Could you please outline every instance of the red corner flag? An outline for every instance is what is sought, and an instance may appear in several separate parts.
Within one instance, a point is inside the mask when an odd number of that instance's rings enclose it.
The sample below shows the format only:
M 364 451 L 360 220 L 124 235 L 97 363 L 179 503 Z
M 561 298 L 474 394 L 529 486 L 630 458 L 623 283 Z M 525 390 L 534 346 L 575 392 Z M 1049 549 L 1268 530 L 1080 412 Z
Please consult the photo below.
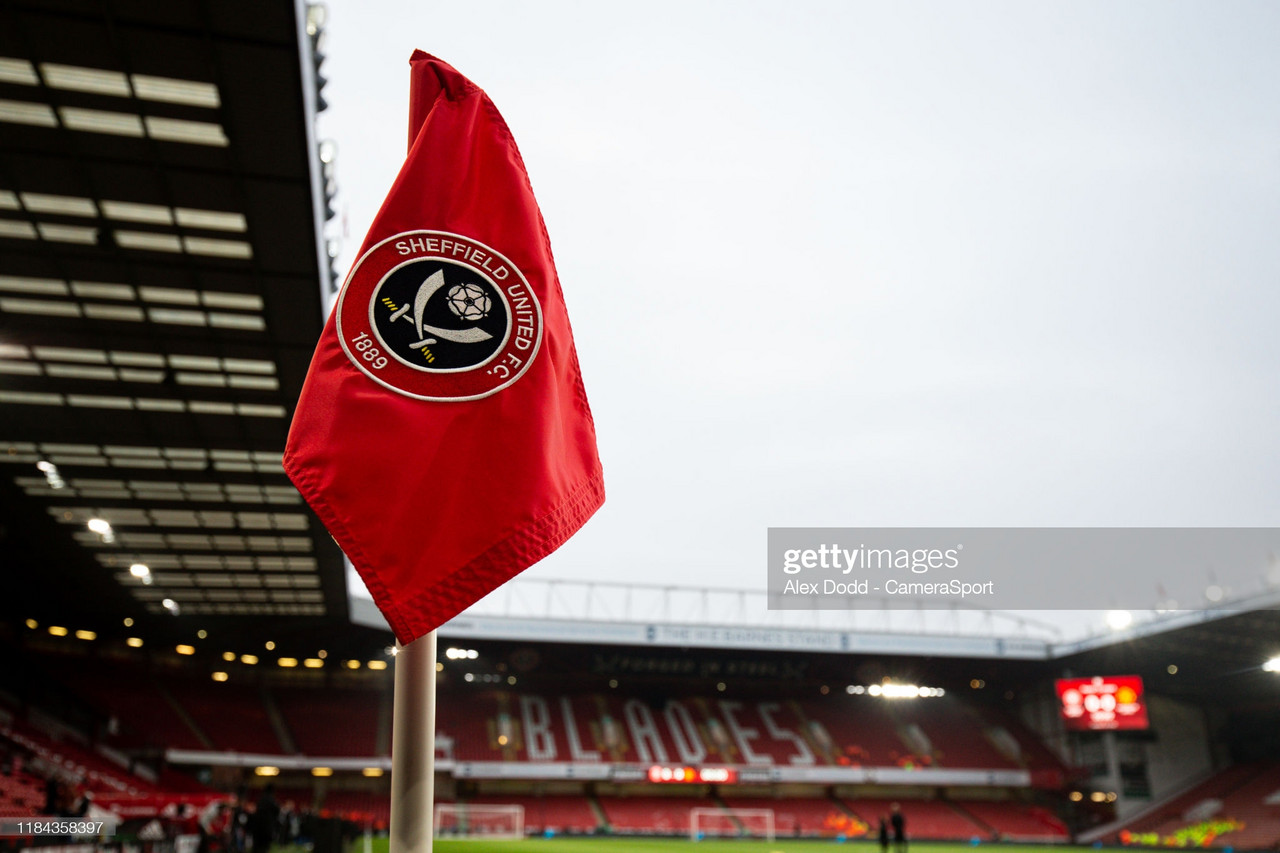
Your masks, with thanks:
M 421 122 L 409 155 L 373 223 L 317 346 L 289 433 L 283 467 L 359 572 L 401 644 L 407 644 L 441 624 L 559 547 L 592 515 L 605 499 L 595 433 L 545 226 L 511 132 L 486 94 L 446 63 L 419 51 L 412 58 L 414 122 Z

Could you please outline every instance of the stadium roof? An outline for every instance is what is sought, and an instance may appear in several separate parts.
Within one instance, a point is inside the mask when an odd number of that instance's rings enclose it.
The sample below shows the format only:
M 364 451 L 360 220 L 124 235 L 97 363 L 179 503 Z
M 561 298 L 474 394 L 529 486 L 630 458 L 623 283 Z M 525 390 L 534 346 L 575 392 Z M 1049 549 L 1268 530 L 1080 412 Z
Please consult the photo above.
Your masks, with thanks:
M 0 15 L 0 455 L 1 535 L 12 617 L 36 617 L 49 612 L 115 624 L 123 613 L 161 623 L 169 615 L 163 601 L 210 620 L 269 617 L 279 623 L 346 622 L 346 593 L 340 553 L 282 473 L 280 458 L 289 422 L 322 321 L 322 293 L 330 278 L 323 240 L 321 166 L 313 129 L 318 94 L 306 6 L 295 2 L 67 0 L 6 4 Z

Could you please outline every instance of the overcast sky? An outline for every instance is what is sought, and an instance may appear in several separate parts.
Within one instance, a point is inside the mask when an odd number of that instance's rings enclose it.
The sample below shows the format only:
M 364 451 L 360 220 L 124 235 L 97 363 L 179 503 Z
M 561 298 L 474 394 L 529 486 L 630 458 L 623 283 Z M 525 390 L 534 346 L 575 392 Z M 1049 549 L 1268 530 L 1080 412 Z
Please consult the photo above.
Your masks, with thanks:
M 768 526 L 980 525 L 985 526 L 1276 526 L 1280 511 L 1280 50 L 1280 5 L 1273 2 L 599 3 L 329 2 L 327 85 L 320 134 L 338 142 L 337 174 L 348 225 L 344 271 L 404 158 L 409 54 L 419 47 L 448 61 L 486 90 L 512 126 L 548 224 L 599 434 L 609 500 L 585 529 L 532 575 L 762 588 Z

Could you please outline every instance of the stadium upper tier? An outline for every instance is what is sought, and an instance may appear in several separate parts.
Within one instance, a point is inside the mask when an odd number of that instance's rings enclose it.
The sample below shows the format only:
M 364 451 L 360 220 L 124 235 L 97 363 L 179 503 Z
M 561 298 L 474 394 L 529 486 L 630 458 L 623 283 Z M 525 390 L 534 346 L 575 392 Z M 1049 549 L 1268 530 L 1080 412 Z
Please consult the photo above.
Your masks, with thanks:
M 511 690 L 443 691 L 438 710 L 438 728 L 446 737 L 447 756 L 458 762 L 491 762 L 724 765 L 753 768 L 850 767 L 920 770 L 936 768 L 1024 771 L 1061 780 L 1063 767 L 1033 735 L 1015 721 L 950 697 L 903 703 L 864 695 L 837 694 L 800 700 L 784 696 L 762 700 L 683 695 L 638 697 L 619 694 L 542 695 Z
M 879 774 L 880 781 L 899 782 L 949 771 L 981 771 L 1000 775 L 989 784 L 1058 787 L 1065 769 L 1038 738 L 1014 718 L 991 707 L 950 694 L 907 702 L 841 691 L 793 699 L 786 687 L 748 697 L 714 691 L 701 695 L 672 682 L 665 692 L 558 692 L 452 681 L 442 682 L 437 716 L 438 752 L 442 767 L 473 778 L 505 774 L 512 764 L 525 765 L 524 778 L 554 778 L 567 766 L 646 768 L 653 765 L 722 765 L 742 768 L 742 772 L 805 773 L 859 769 Z M 326 686 L 221 683 L 172 672 L 144 671 L 64 660 L 57 665 L 68 687 L 110 723 L 105 741 L 123 751 L 140 747 L 198 754 L 380 758 L 389 754 L 390 708 L 388 685 Z

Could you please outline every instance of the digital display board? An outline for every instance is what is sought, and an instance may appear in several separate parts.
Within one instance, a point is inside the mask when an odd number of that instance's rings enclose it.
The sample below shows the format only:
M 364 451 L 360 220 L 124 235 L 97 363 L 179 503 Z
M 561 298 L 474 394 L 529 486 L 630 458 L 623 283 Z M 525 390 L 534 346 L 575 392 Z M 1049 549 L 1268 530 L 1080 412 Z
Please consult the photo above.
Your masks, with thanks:
M 737 781 L 737 769 L 726 767 L 704 767 L 698 768 L 683 766 L 671 766 L 655 765 L 648 769 L 648 780 L 655 783 L 698 784 L 731 784 Z
M 1141 676 L 1096 676 L 1091 678 L 1060 679 L 1056 683 L 1056 690 L 1060 703 L 1060 712 L 1067 728 L 1075 730 L 1131 730 L 1148 729 L 1149 723 Z

